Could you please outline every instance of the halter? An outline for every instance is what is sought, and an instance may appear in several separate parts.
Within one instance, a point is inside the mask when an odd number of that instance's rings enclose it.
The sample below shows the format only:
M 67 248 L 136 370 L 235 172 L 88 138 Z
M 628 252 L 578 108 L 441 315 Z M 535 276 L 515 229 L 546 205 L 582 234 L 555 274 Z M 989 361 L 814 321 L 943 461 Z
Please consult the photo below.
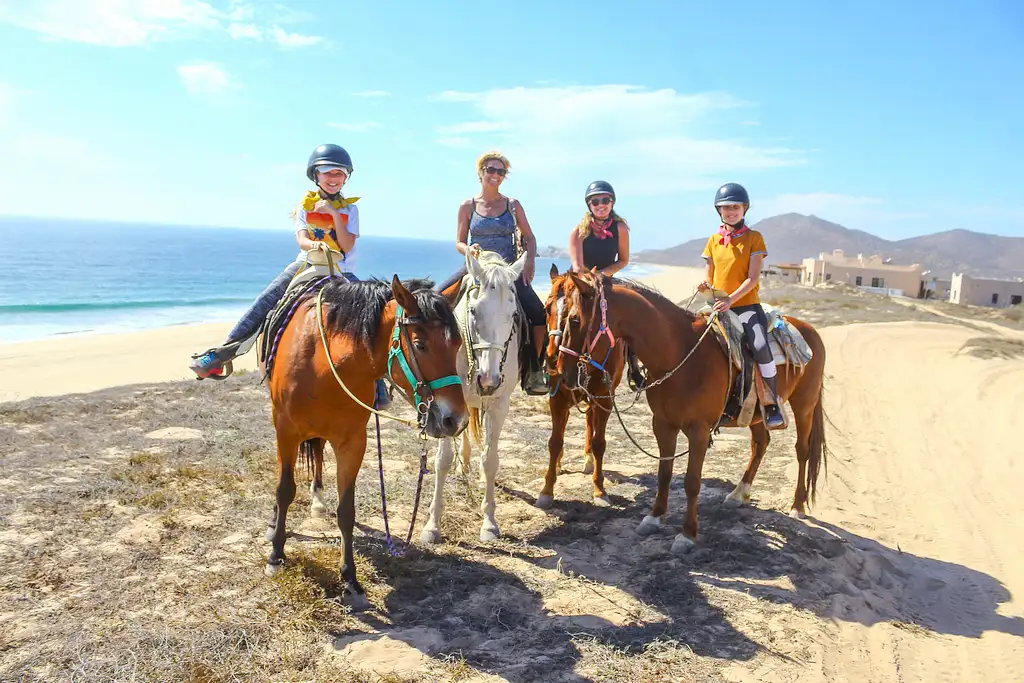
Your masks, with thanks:
M 605 373 L 607 363 L 616 344 L 616 340 L 607 323 L 607 309 L 608 305 L 604 293 L 603 285 L 599 282 L 597 287 L 598 296 L 595 300 L 593 314 L 600 305 L 601 313 L 601 322 L 596 333 L 591 340 L 591 326 L 587 327 L 587 335 L 584 341 L 582 352 L 578 352 L 559 343 L 559 351 L 578 359 L 578 365 L 584 367 L 588 364 Z M 605 335 L 609 340 L 609 347 L 603 361 L 598 363 L 592 356 L 597 343 Z M 560 331 L 557 335 L 561 338 L 565 337 L 564 331 Z M 569 325 L 568 317 L 565 322 L 565 329 Z M 587 340 L 591 341 L 588 349 Z
M 463 384 L 459 375 L 450 375 L 427 382 L 421 379 L 422 376 L 406 326 L 410 324 L 422 322 L 417 318 L 404 316 L 404 311 L 401 305 L 396 306 L 396 319 L 389 350 L 387 366 L 389 377 L 394 380 L 392 365 L 396 357 L 408 382 L 413 389 L 416 409 L 421 421 L 424 419 L 433 401 L 433 391 L 444 387 Z M 410 352 L 407 358 L 400 342 L 403 337 Z
M 504 380 L 504 368 L 512 338 L 520 323 L 520 319 L 518 307 L 512 318 L 508 336 L 503 345 L 486 341 L 476 342 L 471 323 L 472 317 L 469 311 L 469 300 L 472 292 L 480 288 L 480 283 L 474 280 L 474 284 L 468 289 L 463 299 L 465 303 L 466 315 L 466 333 L 463 342 L 467 352 L 467 379 L 475 376 L 477 365 L 477 350 L 487 350 L 502 349 L 502 355 L 499 365 L 499 389 Z

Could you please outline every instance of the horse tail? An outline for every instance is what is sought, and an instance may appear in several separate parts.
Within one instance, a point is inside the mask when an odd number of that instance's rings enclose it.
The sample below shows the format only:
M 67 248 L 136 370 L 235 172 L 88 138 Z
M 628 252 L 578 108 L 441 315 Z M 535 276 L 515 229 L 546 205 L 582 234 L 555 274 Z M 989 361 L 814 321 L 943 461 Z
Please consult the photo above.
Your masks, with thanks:
M 482 422 L 480 409 L 475 407 L 470 407 L 470 431 L 473 441 L 477 446 L 481 446 L 482 442 L 481 432 L 482 430 Z
M 304 457 L 307 475 L 312 477 L 315 471 L 315 461 L 317 450 L 315 447 L 320 439 L 308 439 L 300 444 L 299 451 L 300 456 Z
M 825 421 L 827 417 L 824 411 L 823 402 L 823 382 L 814 408 L 808 446 L 808 464 L 805 483 L 812 505 L 816 498 L 816 490 L 820 470 L 823 463 L 827 475 L 827 462 L 830 451 L 826 443 Z

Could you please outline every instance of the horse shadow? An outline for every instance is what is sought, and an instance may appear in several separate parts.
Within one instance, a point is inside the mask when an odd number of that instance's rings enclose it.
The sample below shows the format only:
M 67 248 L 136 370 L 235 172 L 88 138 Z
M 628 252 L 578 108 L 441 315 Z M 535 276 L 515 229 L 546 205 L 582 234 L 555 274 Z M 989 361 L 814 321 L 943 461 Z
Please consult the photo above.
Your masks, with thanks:
M 542 594 L 513 573 L 466 556 L 414 545 L 400 558 L 393 557 L 377 532 L 366 530 L 374 535 L 355 539 L 356 549 L 373 564 L 376 583 L 384 582 L 390 589 L 380 610 L 373 608 L 354 616 L 373 632 L 357 629 L 332 633 L 332 648 L 339 653 L 365 642 L 400 641 L 437 664 L 464 664 L 514 683 L 556 679 L 573 683 L 591 682 L 589 678 L 573 672 L 582 655 L 571 632 L 561 627 L 559 621 L 546 613 Z M 353 657 L 363 658 L 362 666 L 378 674 L 423 674 L 424 657 L 414 657 L 410 669 L 395 669 L 392 662 L 367 661 L 358 651 Z M 385 659 L 397 660 L 401 653 L 385 650 Z
M 804 522 L 779 511 L 747 505 L 731 507 L 721 503 L 736 484 L 719 478 L 705 478 L 702 484 L 700 510 L 701 532 L 697 546 L 686 555 L 673 555 L 669 550 L 674 535 L 681 530 L 685 497 L 681 477 L 673 481 L 673 504 L 660 533 L 641 538 L 633 529 L 649 510 L 657 487 L 656 474 L 629 477 L 645 491 L 618 509 L 601 509 L 580 501 L 556 501 L 553 509 L 564 521 L 530 540 L 531 544 L 553 550 L 553 556 L 536 562 L 543 566 L 558 562 L 563 569 L 614 585 L 666 614 L 670 618 L 657 629 L 640 628 L 629 645 L 634 648 L 646 646 L 653 637 L 670 637 L 686 643 L 698 654 L 725 649 L 743 657 L 762 647 L 731 627 L 721 610 L 709 604 L 700 589 L 701 583 L 810 611 L 822 617 L 872 625 L 883 622 L 923 629 L 930 633 L 979 638 L 989 629 L 1024 637 L 1024 618 L 999 614 L 999 606 L 1012 600 L 1011 593 L 999 579 L 971 568 L 894 549 L 810 516 Z M 611 635 L 619 641 L 627 634 L 621 630 Z

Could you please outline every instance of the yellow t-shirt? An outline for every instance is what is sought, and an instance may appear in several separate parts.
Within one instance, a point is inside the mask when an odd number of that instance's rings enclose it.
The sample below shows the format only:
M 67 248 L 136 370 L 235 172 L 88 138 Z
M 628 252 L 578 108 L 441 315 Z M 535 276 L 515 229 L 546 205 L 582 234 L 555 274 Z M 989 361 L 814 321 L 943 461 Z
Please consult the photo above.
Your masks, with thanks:
M 767 250 L 762 234 L 755 230 L 750 230 L 740 236 L 732 239 L 728 247 L 722 243 L 723 237 L 716 233 L 710 237 L 702 255 L 706 259 L 711 259 L 714 264 L 714 279 L 713 286 L 730 294 L 736 290 L 748 277 L 751 257 L 758 254 L 767 255 Z M 751 291 L 735 302 L 733 306 L 743 306 L 759 303 L 759 282 Z

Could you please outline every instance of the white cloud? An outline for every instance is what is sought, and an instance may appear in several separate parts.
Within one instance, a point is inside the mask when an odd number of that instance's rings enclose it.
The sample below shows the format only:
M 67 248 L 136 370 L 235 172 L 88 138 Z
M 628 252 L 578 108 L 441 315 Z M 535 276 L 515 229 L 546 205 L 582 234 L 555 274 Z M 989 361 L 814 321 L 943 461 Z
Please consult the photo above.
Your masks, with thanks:
M 620 178 L 621 192 L 636 195 L 659 195 L 685 190 L 704 190 L 717 186 L 724 174 L 791 166 L 804 163 L 804 151 L 742 139 L 717 137 L 707 134 L 707 127 L 733 111 L 753 106 L 726 93 L 715 92 L 688 94 L 669 89 L 654 90 L 630 85 L 601 85 L 561 87 L 521 87 L 475 92 L 444 91 L 432 99 L 471 108 L 476 122 L 446 127 L 446 132 L 467 125 L 461 132 L 488 132 L 492 134 L 482 143 L 507 151 L 516 170 L 529 170 L 531 175 L 548 182 L 580 181 L 569 177 L 583 167 L 590 173 Z M 457 137 L 459 147 L 467 139 Z
M 390 95 L 390 93 L 386 91 L 382 90 L 367 90 L 354 93 L 351 94 L 356 97 L 362 97 L 369 98 L 382 97 L 386 97 Z
M 199 62 L 180 66 L 177 71 L 186 89 L 193 95 L 218 95 L 230 89 L 239 87 L 222 67 L 215 63 L 209 62 Z
M 443 135 L 457 135 L 467 133 L 492 132 L 502 129 L 502 124 L 497 122 L 489 121 L 476 121 L 438 127 L 437 132 Z
M 441 137 L 436 139 L 435 142 L 440 145 L 449 147 L 460 148 L 468 147 L 470 143 L 470 139 L 465 137 L 453 136 L 448 137 Z
M 349 132 L 365 132 L 375 128 L 379 127 L 379 123 L 370 121 L 369 122 L 351 123 L 345 123 L 331 122 L 327 123 L 327 126 L 337 129 Z
M 236 40 L 243 39 L 251 39 L 258 40 L 262 38 L 263 34 L 262 30 L 256 24 L 230 23 L 226 30 L 230 37 Z
M 13 0 L 0 0 L 0 21 L 40 33 L 50 39 L 119 47 L 141 45 L 187 33 L 217 27 L 219 14 L 209 3 L 198 0 L 35 0 L 28 2 Z
M 268 32 L 270 39 L 281 48 L 295 48 L 311 46 L 323 42 L 324 38 L 319 36 L 306 35 L 295 33 L 290 33 L 277 26 L 273 26 Z
M 155 42 L 193 37 L 202 32 L 224 31 L 233 39 L 267 40 L 283 48 L 307 47 L 324 41 L 322 37 L 284 31 L 278 24 L 297 21 L 303 16 L 275 5 L 266 10 L 272 17 L 262 18 L 252 5 L 244 2 L 232 2 L 226 11 L 221 11 L 208 1 L 200 0 L 0 0 L 0 23 L 7 23 L 39 33 L 51 40 L 60 40 L 115 47 L 141 46 Z

